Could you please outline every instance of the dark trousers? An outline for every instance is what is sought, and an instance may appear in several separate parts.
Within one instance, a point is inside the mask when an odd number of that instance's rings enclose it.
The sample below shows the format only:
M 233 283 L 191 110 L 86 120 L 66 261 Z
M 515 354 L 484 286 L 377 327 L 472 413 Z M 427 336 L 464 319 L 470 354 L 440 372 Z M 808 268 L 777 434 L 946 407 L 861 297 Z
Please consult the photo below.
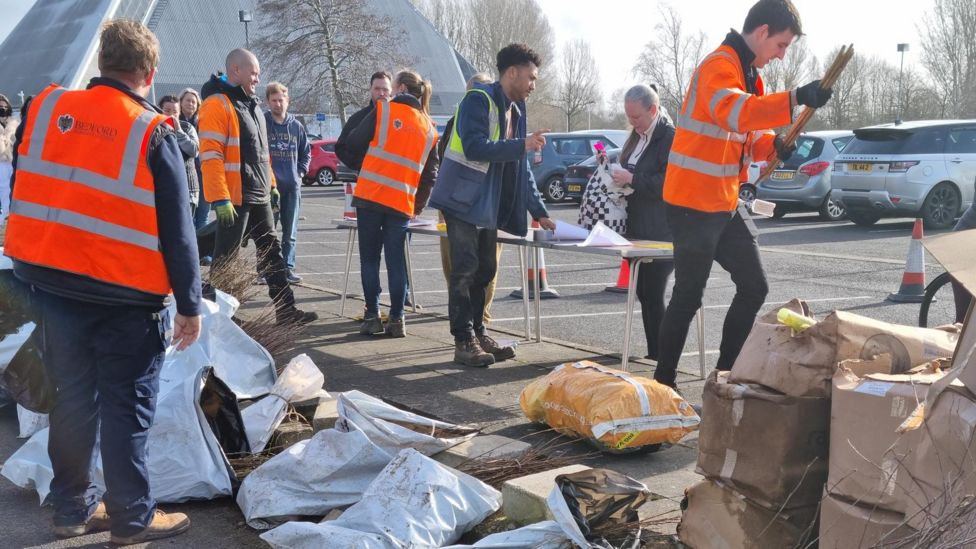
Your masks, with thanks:
M 268 286 L 269 296 L 273 301 L 278 311 L 287 311 L 294 308 L 294 296 L 287 279 L 286 269 L 279 240 L 274 230 L 272 209 L 270 203 L 262 204 L 245 204 L 235 207 L 237 218 L 235 224 L 229 227 L 223 227 L 218 222 L 217 227 L 213 261 L 216 266 L 221 262 L 233 260 L 240 251 L 244 238 L 254 239 L 257 249 L 258 273 L 265 278 Z
M 642 317 L 647 346 L 647 356 L 656 361 L 659 356 L 659 334 L 666 307 L 665 300 L 665 293 L 669 276 L 674 270 L 674 263 L 670 261 L 654 261 L 641 265 L 638 275 L 636 291 L 642 307 Z
M 148 431 L 154 416 L 160 369 L 162 365 L 164 346 L 158 317 L 150 309 L 97 305 L 60 297 L 35 289 L 44 364 L 56 392 L 54 407 L 51 411 L 48 449 L 53 469 L 48 501 L 54 506 L 54 525 L 65 526 L 85 523 L 97 504 L 96 490 L 91 478 L 98 443 L 103 466 L 106 491 L 103 498 L 112 522 L 113 535 L 131 536 L 148 526 L 157 504 L 150 494 L 146 450 Z
M 403 319 L 405 299 L 407 288 L 407 272 L 405 254 L 405 245 L 409 219 L 405 216 L 382 212 L 368 208 L 357 208 L 357 229 L 359 236 L 359 248 L 361 267 L 361 278 L 364 294 L 366 311 L 369 316 L 378 315 L 380 292 L 381 294 L 380 269 L 381 255 L 385 255 L 391 302 L 389 319 Z
M 665 314 L 659 337 L 659 357 L 655 375 L 655 380 L 674 387 L 677 366 L 685 344 L 690 324 L 696 312 L 701 307 L 703 293 L 714 261 L 731 274 L 736 292 L 725 319 L 717 369 L 730 370 L 769 291 L 755 235 L 751 233 L 743 219 L 736 213 L 710 213 L 667 205 L 667 218 L 674 237 L 675 281 L 670 302 Z
M 452 268 L 449 283 L 449 308 L 450 330 L 456 342 L 466 341 L 476 335 L 484 334 L 484 311 L 486 303 L 486 289 L 497 273 L 497 229 L 480 229 L 473 225 L 450 215 L 445 215 Z

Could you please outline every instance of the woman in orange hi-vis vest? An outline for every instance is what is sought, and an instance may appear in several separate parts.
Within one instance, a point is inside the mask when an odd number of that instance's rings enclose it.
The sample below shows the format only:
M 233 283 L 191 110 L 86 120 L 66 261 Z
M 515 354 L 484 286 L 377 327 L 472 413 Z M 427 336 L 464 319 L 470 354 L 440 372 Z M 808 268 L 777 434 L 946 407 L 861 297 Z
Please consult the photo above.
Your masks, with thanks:
M 663 320 L 659 338 L 659 357 L 654 379 L 675 388 L 677 365 L 684 347 L 690 322 L 701 305 L 703 293 L 714 260 L 730 273 L 737 290 L 725 319 L 717 369 L 731 369 L 769 290 L 757 246 L 755 226 L 737 199 L 740 174 L 753 158 L 766 158 L 774 148 L 781 158 L 792 153 L 770 129 L 791 123 L 793 108 L 799 104 L 818 109 L 830 99 L 831 91 L 821 89 L 817 80 L 794 90 L 766 94 L 758 71 L 774 58 L 782 59 L 795 38 L 802 35 L 800 16 L 790 0 L 760 0 L 749 10 L 741 34 L 731 30 L 722 45 L 704 59 L 694 72 L 677 121 L 677 129 L 668 161 L 663 193 L 674 244 L 675 281 L 672 297 Z
M 354 192 L 353 204 L 357 209 L 357 219 L 362 283 L 365 299 L 365 311 L 360 333 L 366 335 L 384 334 L 394 337 L 405 337 L 404 311 L 407 283 L 405 244 L 408 222 L 424 208 L 437 175 L 438 159 L 436 145 L 438 134 L 429 114 L 429 104 L 432 91 L 431 84 L 414 71 L 404 70 L 396 75 L 393 85 L 396 96 L 389 102 L 377 101 L 373 109 L 349 135 L 348 146 L 351 151 L 366 151 Z M 391 303 L 388 322 L 385 327 L 379 317 L 379 297 L 381 290 L 379 270 L 381 253 L 385 253 Z

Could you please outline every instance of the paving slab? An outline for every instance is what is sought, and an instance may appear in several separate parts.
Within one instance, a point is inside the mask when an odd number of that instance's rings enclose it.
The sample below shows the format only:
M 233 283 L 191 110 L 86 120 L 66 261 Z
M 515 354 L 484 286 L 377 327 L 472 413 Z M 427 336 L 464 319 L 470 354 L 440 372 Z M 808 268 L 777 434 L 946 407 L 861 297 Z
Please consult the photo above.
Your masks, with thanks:
M 591 468 L 579 464 L 575 464 L 559 468 L 513 479 L 505 482 L 502 487 L 503 514 L 520 525 L 526 525 L 546 520 L 551 520 L 552 516 L 545 501 L 555 485 L 555 478 L 560 475 L 581 472 Z

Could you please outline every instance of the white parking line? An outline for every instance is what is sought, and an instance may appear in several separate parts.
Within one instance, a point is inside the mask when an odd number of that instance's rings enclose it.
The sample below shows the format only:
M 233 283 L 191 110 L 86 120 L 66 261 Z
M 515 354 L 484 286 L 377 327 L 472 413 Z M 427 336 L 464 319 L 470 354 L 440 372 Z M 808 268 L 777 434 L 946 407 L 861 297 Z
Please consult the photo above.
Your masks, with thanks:
M 853 296 L 851 297 L 826 298 L 804 299 L 801 300 L 807 303 L 828 302 L 837 301 L 846 301 L 855 300 L 874 299 L 878 296 Z M 767 299 L 767 303 L 762 307 L 765 308 L 770 307 L 780 303 L 786 303 L 782 300 L 775 300 Z M 731 305 L 710 305 L 705 307 L 705 309 L 718 309 L 727 308 Z
M 558 264 L 546 265 L 547 270 L 556 267 L 577 267 L 600 266 L 609 269 L 617 267 L 603 263 L 579 263 L 575 264 Z M 334 271 L 330 272 L 303 272 L 297 273 L 301 276 L 334 275 L 340 275 L 345 273 L 345 271 Z M 442 267 L 428 268 L 413 269 L 413 272 L 442 271 Z M 519 269 L 519 265 L 503 265 L 498 268 Z M 351 270 L 349 274 L 360 274 L 358 270 Z M 381 269 L 381 272 L 385 272 L 385 269 Z

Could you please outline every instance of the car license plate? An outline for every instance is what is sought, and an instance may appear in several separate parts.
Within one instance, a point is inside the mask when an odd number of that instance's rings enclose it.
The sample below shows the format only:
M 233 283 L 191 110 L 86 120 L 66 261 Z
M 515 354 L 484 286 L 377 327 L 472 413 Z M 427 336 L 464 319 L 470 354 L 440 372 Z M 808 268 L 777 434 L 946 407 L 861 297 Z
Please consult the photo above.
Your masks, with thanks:
M 794 172 L 790 171 L 776 171 L 771 174 L 770 179 L 775 180 L 792 180 L 794 177 Z
M 568 188 L 568 192 L 579 192 L 583 189 L 581 185 L 568 185 L 567 188 Z
M 871 172 L 873 168 L 873 165 L 869 163 L 847 163 L 847 172 Z

